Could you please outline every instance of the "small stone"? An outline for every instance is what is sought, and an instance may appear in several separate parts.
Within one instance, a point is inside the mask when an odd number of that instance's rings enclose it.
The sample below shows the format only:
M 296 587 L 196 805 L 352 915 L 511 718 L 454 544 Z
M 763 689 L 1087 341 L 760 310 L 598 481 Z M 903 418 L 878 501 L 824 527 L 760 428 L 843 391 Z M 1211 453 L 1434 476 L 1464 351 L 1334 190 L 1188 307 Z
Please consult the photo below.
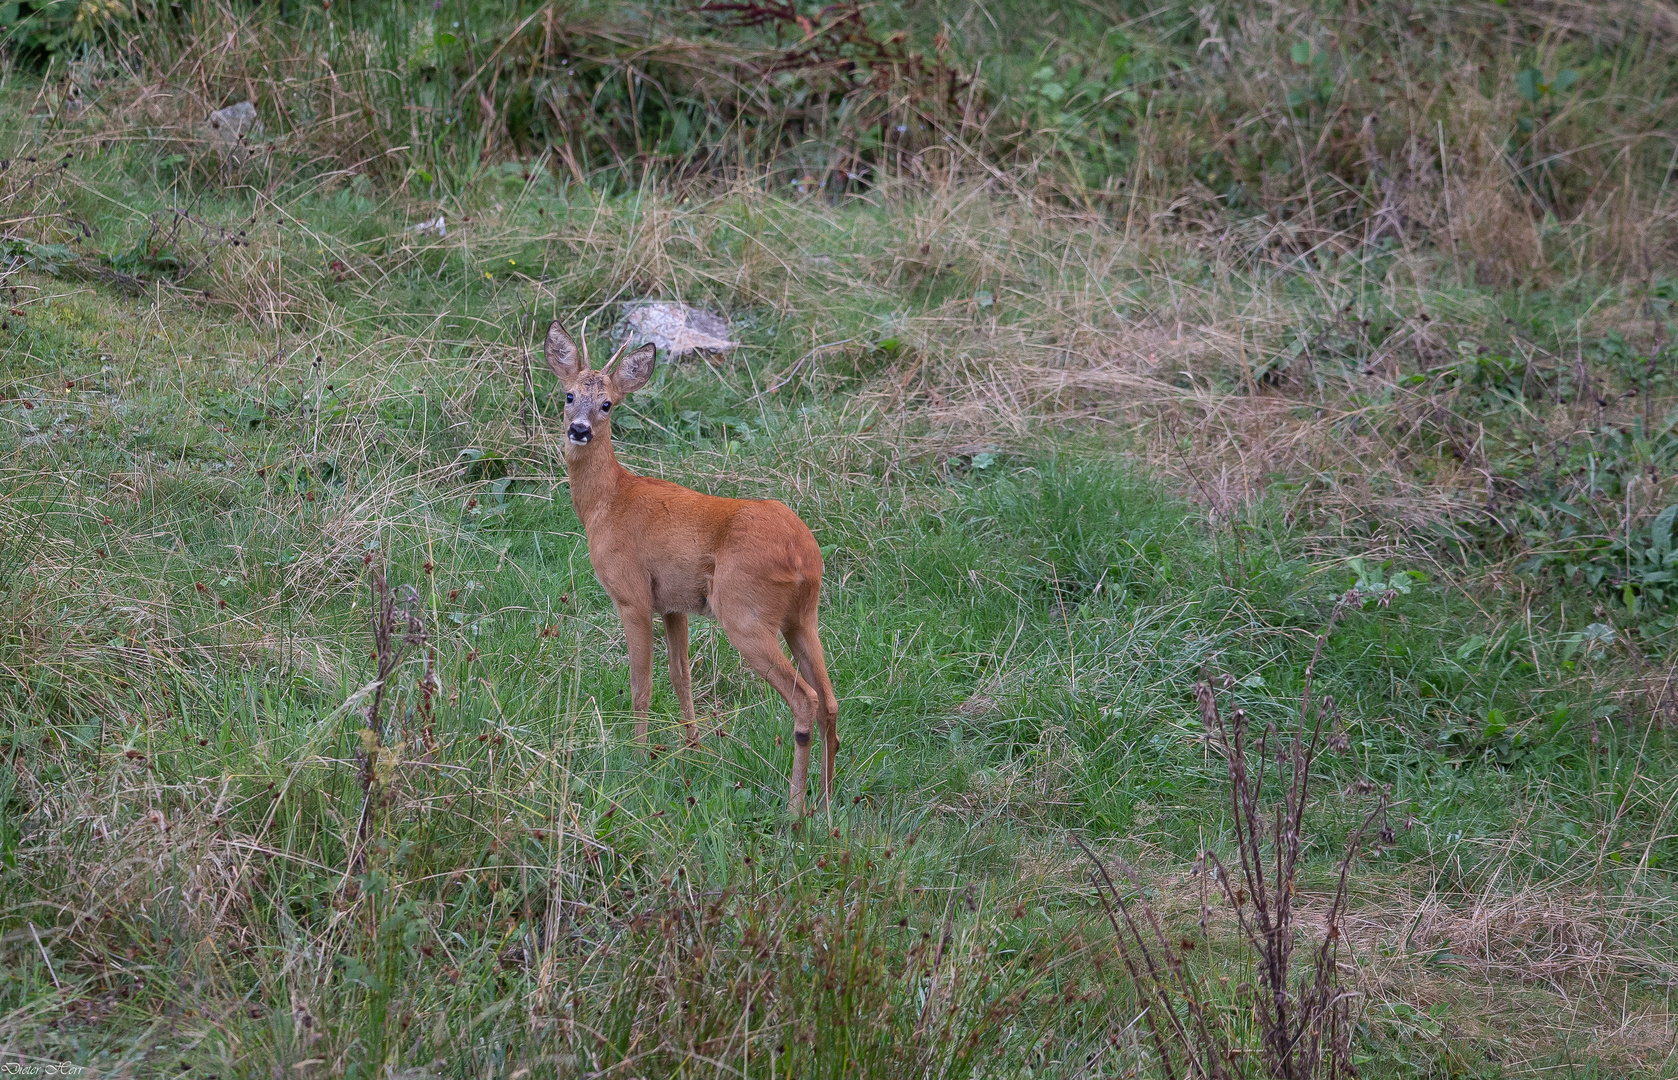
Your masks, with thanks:
M 248 142 L 262 135 L 262 126 L 253 102 L 243 101 L 211 113 L 207 121 L 208 141 L 232 164 L 241 164 L 248 157 Z

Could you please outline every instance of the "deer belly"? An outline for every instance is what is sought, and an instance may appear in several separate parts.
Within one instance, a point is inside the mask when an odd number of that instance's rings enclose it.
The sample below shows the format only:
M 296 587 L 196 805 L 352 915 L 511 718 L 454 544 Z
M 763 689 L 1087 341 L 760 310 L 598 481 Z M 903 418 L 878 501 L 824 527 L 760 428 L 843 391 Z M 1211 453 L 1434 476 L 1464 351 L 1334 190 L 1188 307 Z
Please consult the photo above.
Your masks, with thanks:
M 710 614 L 707 598 L 710 584 L 710 574 L 700 577 L 662 578 L 654 575 L 651 583 L 652 587 L 653 609 L 661 613 Z

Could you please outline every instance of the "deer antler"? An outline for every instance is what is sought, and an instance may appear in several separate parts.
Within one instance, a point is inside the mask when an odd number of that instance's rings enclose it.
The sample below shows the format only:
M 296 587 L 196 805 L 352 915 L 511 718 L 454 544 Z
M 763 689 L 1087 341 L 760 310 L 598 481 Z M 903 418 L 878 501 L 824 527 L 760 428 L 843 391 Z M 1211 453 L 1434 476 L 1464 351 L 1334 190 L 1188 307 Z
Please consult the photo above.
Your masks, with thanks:
M 601 370 L 604 372 L 616 364 L 628 349 L 632 339 L 626 336 L 623 342 L 612 355 L 606 364 Z
M 581 364 L 581 370 L 590 370 L 587 330 L 588 317 L 586 315 L 582 320 L 577 340 L 580 348 L 582 357 Z

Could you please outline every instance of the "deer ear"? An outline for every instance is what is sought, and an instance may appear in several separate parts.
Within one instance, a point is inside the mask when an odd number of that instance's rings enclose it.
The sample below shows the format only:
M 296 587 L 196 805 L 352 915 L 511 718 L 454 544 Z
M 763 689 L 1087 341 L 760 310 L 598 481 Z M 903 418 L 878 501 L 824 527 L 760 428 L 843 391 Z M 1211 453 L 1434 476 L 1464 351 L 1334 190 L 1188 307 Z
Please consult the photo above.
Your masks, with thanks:
M 550 325 L 544 344 L 545 359 L 553 374 L 563 380 L 573 379 L 587 369 L 585 360 L 580 359 L 577 347 L 556 318 Z
M 640 389 L 646 385 L 654 370 L 656 359 L 656 345 L 647 343 L 623 357 L 615 371 L 613 377 L 619 392 L 627 394 Z

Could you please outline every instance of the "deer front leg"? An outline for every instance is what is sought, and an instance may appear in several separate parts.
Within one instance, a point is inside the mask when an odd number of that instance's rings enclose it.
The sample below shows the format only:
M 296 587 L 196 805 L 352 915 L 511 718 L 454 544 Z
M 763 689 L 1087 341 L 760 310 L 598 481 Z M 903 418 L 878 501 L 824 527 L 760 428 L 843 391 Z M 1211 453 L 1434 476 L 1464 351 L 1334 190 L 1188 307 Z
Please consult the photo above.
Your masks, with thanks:
M 664 620 L 669 676 L 681 708 L 687 744 L 695 747 L 701 741 L 692 698 L 688 619 L 685 613 L 665 613 Z
M 632 709 L 636 718 L 635 735 L 637 743 L 644 747 L 648 741 L 648 716 L 651 694 L 652 630 L 650 609 L 619 606 L 619 612 L 625 631 L 629 659 Z

